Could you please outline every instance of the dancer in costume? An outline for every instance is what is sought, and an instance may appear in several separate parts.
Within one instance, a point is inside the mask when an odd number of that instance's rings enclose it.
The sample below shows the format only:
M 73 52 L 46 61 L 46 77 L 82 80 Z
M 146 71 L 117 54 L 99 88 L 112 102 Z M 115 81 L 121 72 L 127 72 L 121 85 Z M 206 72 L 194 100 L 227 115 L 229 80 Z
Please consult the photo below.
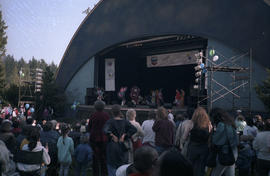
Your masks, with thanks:
M 102 101 L 104 97 L 103 98 L 104 92 L 104 90 L 103 89 L 98 87 L 97 90 L 97 100 L 101 100 Z
M 118 96 L 121 101 L 121 106 L 125 105 L 126 100 L 125 96 L 127 89 L 127 87 L 121 87 L 118 93 Z
M 130 96 L 133 104 L 136 105 L 138 104 L 138 100 L 140 95 L 140 88 L 136 86 L 133 86 L 130 93 Z
M 174 102 L 178 108 L 180 106 L 181 96 L 181 94 L 179 90 L 177 89 L 176 88 L 175 102 Z

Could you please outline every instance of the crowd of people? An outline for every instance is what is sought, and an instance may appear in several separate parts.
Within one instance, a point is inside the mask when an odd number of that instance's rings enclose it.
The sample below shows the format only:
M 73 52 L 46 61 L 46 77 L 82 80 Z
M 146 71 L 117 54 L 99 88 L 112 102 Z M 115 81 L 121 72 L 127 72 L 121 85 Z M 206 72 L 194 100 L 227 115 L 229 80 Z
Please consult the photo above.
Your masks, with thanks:
M 113 105 L 109 113 L 104 111 L 105 103 L 99 99 L 94 105 L 96 111 L 87 119 L 72 124 L 62 123 L 49 119 L 44 119 L 38 123 L 30 114 L 16 114 L 16 110 L 8 107 L 1 109 L 0 128 L 0 167 L 2 175 L 12 175 L 31 176 L 38 175 L 47 176 L 56 175 L 65 176 L 69 175 L 84 176 L 90 172 L 95 176 L 172 176 L 176 175 L 193 176 L 223 176 L 233 176 L 237 174 L 241 176 L 249 176 L 253 175 L 264 176 L 270 175 L 270 119 L 257 115 L 253 117 L 244 117 L 239 109 L 235 118 L 223 109 L 216 108 L 207 113 L 205 109 L 201 107 L 196 108 L 193 113 L 185 113 L 173 114 L 170 110 L 160 107 L 149 111 L 148 118 L 140 124 L 136 119 L 136 109 L 129 109 L 123 115 L 120 105 Z M 9 108 L 13 111 L 7 110 Z

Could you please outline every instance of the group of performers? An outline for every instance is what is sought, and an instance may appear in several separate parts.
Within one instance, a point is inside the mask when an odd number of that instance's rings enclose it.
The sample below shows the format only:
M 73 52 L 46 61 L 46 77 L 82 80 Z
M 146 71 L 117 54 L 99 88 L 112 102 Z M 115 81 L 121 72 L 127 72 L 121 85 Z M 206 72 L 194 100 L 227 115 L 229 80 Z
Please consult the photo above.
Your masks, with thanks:
M 140 91 L 141 91 L 139 87 L 138 86 L 134 86 L 130 89 L 130 93 L 129 95 L 131 102 L 131 103 L 133 106 L 140 105 L 146 105 L 155 104 L 156 106 L 160 106 L 164 104 L 162 89 L 159 89 L 151 90 L 150 94 L 144 97 L 141 96 Z M 180 89 L 180 92 L 177 88 L 174 102 L 172 103 L 178 107 L 183 107 L 184 105 L 184 101 L 185 93 L 183 89 Z M 127 101 L 126 102 L 127 98 L 126 93 L 128 91 L 128 87 L 124 86 L 123 87 L 122 86 L 117 94 L 118 99 L 121 101 L 121 106 L 122 106 L 126 105 Z M 104 100 L 104 89 L 99 87 L 97 87 L 96 90 L 96 94 L 97 100 Z

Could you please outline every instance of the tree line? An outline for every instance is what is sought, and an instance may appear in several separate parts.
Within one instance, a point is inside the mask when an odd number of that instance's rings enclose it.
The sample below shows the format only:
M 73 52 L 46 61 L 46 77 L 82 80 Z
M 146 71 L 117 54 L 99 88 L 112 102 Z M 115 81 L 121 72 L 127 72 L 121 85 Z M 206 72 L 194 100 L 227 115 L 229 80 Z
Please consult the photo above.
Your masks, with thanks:
M 33 56 L 28 62 L 23 58 L 16 60 L 12 55 L 6 54 L 6 45 L 8 41 L 8 36 L 6 35 L 6 31 L 7 27 L 5 22 L 2 18 L 2 13 L 0 9 L 0 106 L 4 106 L 10 104 L 14 107 L 18 106 L 19 98 L 19 87 L 21 90 L 25 90 L 29 84 L 35 84 L 36 68 L 39 68 L 43 70 L 42 75 L 42 80 L 43 84 L 40 92 L 35 92 L 35 90 L 32 90 L 34 98 L 33 98 L 36 110 L 35 113 L 36 116 L 41 118 L 43 110 L 48 107 L 53 108 L 55 113 L 55 117 L 62 115 L 66 107 L 66 97 L 64 91 L 59 87 L 55 83 L 55 78 L 57 70 L 57 65 L 53 62 L 49 64 L 43 59 L 37 59 Z

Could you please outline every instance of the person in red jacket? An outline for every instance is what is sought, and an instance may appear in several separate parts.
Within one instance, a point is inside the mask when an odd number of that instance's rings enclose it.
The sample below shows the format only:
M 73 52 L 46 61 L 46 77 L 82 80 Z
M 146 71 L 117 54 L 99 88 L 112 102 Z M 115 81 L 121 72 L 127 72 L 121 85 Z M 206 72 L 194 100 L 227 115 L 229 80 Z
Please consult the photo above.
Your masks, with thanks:
M 89 120 L 90 143 L 90 144 L 94 152 L 93 159 L 93 175 L 96 176 L 103 176 L 107 175 L 106 156 L 106 150 L 107 136 L 104 134 L 103 129 L 104 125 L 109 118 L 109 117 L 108 113 L 104 112 L 105 103 L 101 100 L 97 100 L 94 105 L 96 112 L 92 114 Z

